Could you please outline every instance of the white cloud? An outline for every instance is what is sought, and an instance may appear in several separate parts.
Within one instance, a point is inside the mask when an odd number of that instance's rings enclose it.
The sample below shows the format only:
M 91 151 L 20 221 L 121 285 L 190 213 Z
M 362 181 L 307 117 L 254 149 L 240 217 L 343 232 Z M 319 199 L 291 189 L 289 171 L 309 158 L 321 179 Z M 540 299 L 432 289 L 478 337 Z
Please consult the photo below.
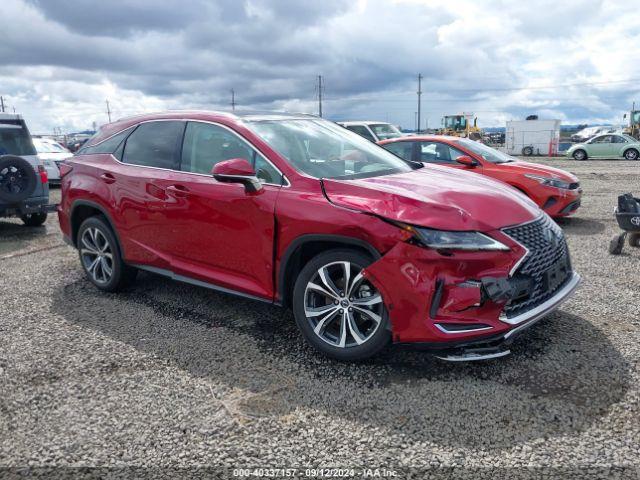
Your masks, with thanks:
M 4 29 L 0 42 L 0 94 L 28 119 L 32 130 L 41 133 L 60 127 L 67 130 L 84 129 L 107 121 L 105 100 L 109 98 L 114 116 L 172 108 L 229 108 L 231 87 L 241 107 L 315 111 L 315 78 L 322 73 L 326 86 L 325 113 L 333 119 L 362 118 L 387 120 L 411 128 L 415 122 L 417 72 L 424 74 L 423 112 L 432 127 L 439 124 L 442 114 L 475 111 L 481 126 L 492 126 L 533 113 L 570 122 L 619 122 L 636 96 L 640 104 L 640 51 L 639 12 L 623 0 L 607 0 L 519 2 L 515 1 L 376 0 L 305 2 L 294 0 L 196 0 L 192 2 L 115 0 L 96 4 L 88 0 L 4 0 L 0 14 Z

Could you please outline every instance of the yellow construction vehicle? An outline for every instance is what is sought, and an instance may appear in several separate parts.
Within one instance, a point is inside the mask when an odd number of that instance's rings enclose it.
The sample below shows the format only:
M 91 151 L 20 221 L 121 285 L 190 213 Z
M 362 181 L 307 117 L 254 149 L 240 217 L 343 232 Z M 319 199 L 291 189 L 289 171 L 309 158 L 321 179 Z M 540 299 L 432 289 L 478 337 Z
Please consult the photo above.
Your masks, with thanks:
M 473 113 L 465 113 L 461 115 L 445 115 L 442 119 L 442 128 L 438 130 L 438 134 L 445 135 L 464 137 L 470 138 L 475 140 L 481 138 L 481 131 L 477 126 L 477 117 L 474 117 Z M 471 119 L 473 119 L 473 125 L 471 125 Z
M 633 137 L 640 140 L 640 110 L 631 110 L 629 114 L 629 122 L 627 127 L 622 132 Z M 624 117 L 626 119 L 627 114 L 625 114 Z

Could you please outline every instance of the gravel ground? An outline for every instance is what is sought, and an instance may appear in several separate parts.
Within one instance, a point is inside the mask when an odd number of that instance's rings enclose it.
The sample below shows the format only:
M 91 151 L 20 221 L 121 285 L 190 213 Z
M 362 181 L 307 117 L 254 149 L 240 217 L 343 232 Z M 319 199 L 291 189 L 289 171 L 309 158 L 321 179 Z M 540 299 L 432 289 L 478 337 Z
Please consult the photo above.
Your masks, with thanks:
M 555 159 L 542 162 L 569 169 L 579 176 L 585 190 L 583 204 L 576 217 L 561 223 L 570 243 L 574 266 L 585 279 L 577 294 L 556 313 L 521 336 L 510 357 L 476 364 L 448 364 L 423 353 L 393 348 L 369 363 L 357 365 L 340 364 L 315 355 L 296 331 L 291 313 L 278 308 L 173 282 L 150 274 L 141 274 L 135 287 L 125 294 L 101 294 L 84 279 L 75 251 L 61 243 L 55 215 L 41 228 L 27 228 L 12 220 L 0 220 L 0 285 L 2 313 L 0 324 L 0 467 L 56 467 L 26 471 L 50 475 L 91 475 L 97 472 L 62 467 L 114 467 L 100 474 L 130 476 L 134 466 L 138 475 L 178 475 L 233 476 L 233 468 L 297 467 L 302 477 L 307 467 L 329 467 L 362 468 L 385 467 L 400 477 L 424 475 L 425 469 L 444 478 L 522 478 L 535 475 L 583 478 L 637 478 L 640 466 L 639 308 L 640 250 L 627 247 L 619 258 L 607 254 L 608 241 L 618 231 L 612 212 L 618 194 L 630 190 L 640 193 L 640 164 L 620 161 L 571 161 Z M 0 471 L 18 476 L 18 469 Z

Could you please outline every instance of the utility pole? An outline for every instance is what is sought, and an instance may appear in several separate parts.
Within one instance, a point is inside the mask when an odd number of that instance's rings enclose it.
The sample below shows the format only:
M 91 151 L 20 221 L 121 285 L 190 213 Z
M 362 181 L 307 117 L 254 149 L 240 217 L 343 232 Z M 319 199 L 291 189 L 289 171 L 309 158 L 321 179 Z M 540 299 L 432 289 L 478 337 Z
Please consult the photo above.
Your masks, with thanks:
M 318 100 L 319 102 L 318 107 L 319 115 L 322 119 L 323 114 L 322 107 L 322 95 L 323 91 L 322 80 L 322 76 L 318 74 Z
M 415 111 L 414 114 L 414 130 L 417 134 L 418 127 L 417 118 L 417 111 Z
M 231 103 L 232 111 L 235 111 L 235 104 L 236 106 L 235 97 L 235 93 L 234 89 L 231 89 Z
M 417 94 L 418 98 L 417 113 L 417 132 L 418 134 L 421 130 L 421 96 L 422 92 L 421 87 L 422 74 L 418 74 L 418 89 Z
M 110 124 L 112 120 L 111 117 L 111 112 L 109 102 L 107 98 L 106 102 L 106 106 L 107 112 L 109 122 Z
M 3 114 L 5 111 L 4 99 L 1 95 L 0 98 L 0 107 Z

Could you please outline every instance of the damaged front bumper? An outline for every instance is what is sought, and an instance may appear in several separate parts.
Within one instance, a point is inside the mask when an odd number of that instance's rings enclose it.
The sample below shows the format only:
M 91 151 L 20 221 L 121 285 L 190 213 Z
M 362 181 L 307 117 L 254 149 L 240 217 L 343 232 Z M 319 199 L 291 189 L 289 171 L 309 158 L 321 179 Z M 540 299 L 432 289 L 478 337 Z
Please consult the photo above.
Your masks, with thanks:
M 394 343 L 407 344 L 435 351 L 439 358 L 452 361 L 465 361 L 495 358 L 509 354 L 509 346 L 517 334 L 554 310 L 574 292 L 580 282 L 580 276 L 572 271 L 569 262 L 564 271 L 567 276 L 549 298 L 537 305 L 509 318 L 503 311 L 508 303 L 531 293 L 532 285 L 527 279 L 512 274 L 527 251 L 518 243 L 497 231 L 494 236 L 510 246 L 511 250 L 495 252 L 489 251 L 443 252 L 404 242 L 399 243 L 380 259 L 363 271 L 381 292 L 388 310 Z

